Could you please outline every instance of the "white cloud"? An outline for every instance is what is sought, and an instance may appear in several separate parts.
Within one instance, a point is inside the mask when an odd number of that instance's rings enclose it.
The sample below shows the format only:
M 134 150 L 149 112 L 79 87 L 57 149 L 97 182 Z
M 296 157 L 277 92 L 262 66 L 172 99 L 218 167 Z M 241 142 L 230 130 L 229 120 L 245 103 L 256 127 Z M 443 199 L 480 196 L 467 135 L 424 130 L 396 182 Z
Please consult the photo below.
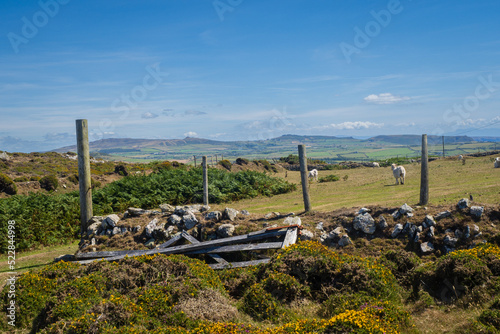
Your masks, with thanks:
M 196 132 L 190 131 L 183 134 L 185 135 L 183 136 L 188 137 L 198 137 L 198 134 Z
M 412 98 L 408 97 L 394 96 L 393 94 L 389 93 L 381 93 L 383 94 L 375 95 L 377 94 L 372 94 L 364 98 L 364 102 L 365 101 L 369 103 L 380 104 L 392 104 L 410 100 Z
M 324 128 L 326 128 L 338 130 L 357 130 L 373 128 L 380 128 L 384 126 L 384 123 L 363 122 L 357 121 L 355 122 L 345 122 L 336 124 L 334 123 L 325 126 Z
M 141 118 L 146 119 L 152 119 L 158 117 L 158 115 L 150 112 L 146 112 L 141 115 Z
M 487 126 L 491 124 L 495 124 L 499 122 L 500 122 L 500 115 L 489 120 L 481 118 L 477 119 L 466 119 L 459 122 L 458 121 L 458 125 L 468 127 L 478 127 Z

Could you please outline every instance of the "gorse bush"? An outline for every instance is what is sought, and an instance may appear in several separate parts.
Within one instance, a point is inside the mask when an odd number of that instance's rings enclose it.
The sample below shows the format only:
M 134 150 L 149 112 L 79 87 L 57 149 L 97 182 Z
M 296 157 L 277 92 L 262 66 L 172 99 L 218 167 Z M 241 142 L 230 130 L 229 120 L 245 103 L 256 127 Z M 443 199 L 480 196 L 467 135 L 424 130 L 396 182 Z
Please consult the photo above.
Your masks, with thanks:
M 228 170 L 230 171 L 232 166 L 231 162 L 228 160 L 224 160 L 226 159 L 219 161 L 218 164 L 222 166 Z
M 331 174 L 333 175 L 328 175 L 323 177 L 319 177 L 318 180 L 320 183 L 329 182 L 334 182 L 339 180 L 339 177 L 335 175 Z
M 48 191 L 52 191 L 57 189 L 59 185 L 59 183 L 57 177 L 53 175 L 48 175 L 43 177 L 39 180 L 40 184 L 40 187 Z
M 297 317 L 297 310 L 292 301 L 300 299 L 316 300 L 309 292 L 312 275 L 302 281 L 288 274 L 274 271 L 272 263 L 246 268 L 227 269 L 220 272 L 214 271 L 204 262 L 181 255 L 157 255 L 124 258 L 115 263 L 100 261 L 83 266 L 75 263 L 61 262 L 49 265 L 42 269 L 20 275 L 16 283 L 16 325 L 18 330 L 36 333 L 205 333 L 236 334 L 345 333 L 386 333 L 413 332 L 410 315 L 401 308 L 401 303 L 387 300 L 382 296 L 375 296 L 364 293 L 345 293 L 350 289 L 342 289 L 333 294 L 325 295 L 322 302 L 315 303 L 321 311 L 309 319 Z M 308 256 L 319 255 L 320 260 L 334 258 L 333 264 L 342 265 L 343 257 L 315 243 L 308 243 L 293 249 L 286 249 L 274 257 L 297 255 Z M 241 276 L 245 277 L 239 284 L 240 292 L 232 296 L 237 300 L 231 302 L 226 288 L 231 281 Z M 0 294 L 0 307 L 4 310 L 9 302 L 7 286 Z M 495 315 L 491 312 L 483 315 L 484 321 L 495 325 Z M 5 317 L 0 317 L 0 331 L 9 329 Z M 253 323 L 231 323 L 232 319 Z M 254 321 L 266 321 L 264 327 Z
M 0 192 L 4 192 L 9 195 L 15 195 L 17 192 L 17 187 L 12 179 L 11 179 L 6 175 L 2 173 L 0 173 Z
M 27 196 L 16 195 L 5 199 L 0 199 L 0 221 L 16 220 L 16 249 L 20 251 L 41 245 L 52 245 L 70 241 L 77 237 L 80 228 L 79 217 L 79 195 L 77 191 L 63 195 L 31 194 Z M 129 207 L 138 207 L 149 209 L 157 207 L 163 203 L 169 203 L 174 205 L 194 203 L 201 203 L 203 199 L 201 167 L 188 170 L 180 169 L 160 170 L 150 175 L 128 176 L 103 188 L 93 190 L 93 203 L 94 215 L 103 215 L 115 212 L 124 211 Z M 261 173 L 250 171 L 231 173 L 221 170 L 209 169 L 209 199 L 211 203 L 220 203 L 255 197 L 259 195 L 271 196 L 295 190 L 296 186 L 280 179 L 271 177 Z M 6 239 L 7 227 L 6 223 L 0 230 L 0 252 L 5 252 L 7 246 Z M 99 183 L 92 183 L 97 187 Z

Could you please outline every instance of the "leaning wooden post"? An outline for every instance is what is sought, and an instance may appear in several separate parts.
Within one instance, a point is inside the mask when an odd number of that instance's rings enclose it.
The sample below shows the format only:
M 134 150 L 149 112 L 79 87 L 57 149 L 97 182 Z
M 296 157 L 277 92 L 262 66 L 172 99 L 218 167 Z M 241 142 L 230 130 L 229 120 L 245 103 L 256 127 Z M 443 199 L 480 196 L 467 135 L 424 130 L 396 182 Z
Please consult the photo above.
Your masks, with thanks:
M 444 136 L 442 136 L 442 153 L 444 159 L 445 157 L 445 147 L 444 140 Z
M 305 211 L 307 212 L 311 210 L 311 206 L 309 193 L 308 178 L 308 173 L 306 153 L 305 145 L 298 145 L 298 149 L 300 166 L 301 179 L 303 196 Z
M 203 156 L 202 158 L 203 178 L 203 203 L 204 205 L 208 205 L 208 181 L 207 162 L 207 156 Z
M 86 230 L 88 221 L 93 217 L 92 202 L 91 179 L 88 134 L 88 123 L 86 119 L 80 119 L 76 121 L 77 150 L 78 156 L 78 175 L 79 181 L 80 203 L 80 224 L 81 228 L 80 232 L 82 236 Z
M 428 156 L 427 139 L 427 135 L 423 133 L 422 138 L 422 145 L 421 168 L 421 175 L 420 198 L 420 205 L 424 205 L 428 204 L 429 196 L 429 188 L 428 165 Z
M 197 165 L 196 160 L 196 155 L 193 155 L 194 159 L 194 167 L 198 166 Z

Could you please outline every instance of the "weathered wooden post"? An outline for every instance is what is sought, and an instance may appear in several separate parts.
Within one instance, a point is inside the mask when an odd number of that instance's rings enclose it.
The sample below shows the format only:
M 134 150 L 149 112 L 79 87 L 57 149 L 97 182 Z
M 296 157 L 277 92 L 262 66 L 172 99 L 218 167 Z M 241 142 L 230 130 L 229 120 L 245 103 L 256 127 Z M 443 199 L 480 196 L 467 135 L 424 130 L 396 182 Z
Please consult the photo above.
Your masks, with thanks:
M 218 162 L 218 154 L 215 154 L 216 165 Z
M 194 159 L 194 167 L 198 166 L 197 165 L 196 160 L 196 155 L 193 155 Z
M 213 167 L 214 166 L 213 161 L 213 155 L 211 155 L 211 166 Z
M 83 234 L 86 230 L 88 221 L 93 217 L 92 202 L 91 179 L 88 134 L 88 123 L 86 119 L 80 119 L 76 121 L 77 150 L 78 158 L 78 173 L 79 181 L 80 203 L 80 224 L 81 228 L 80 233 Z
M 223 155 L 222 153 L 221 156 L 221 160 L 224 160 Z
M 203 179 L 203 203 L 204 205 L 208 205 L 208 181 L 207 162 L 207 156 L 203 156 L 202 159 Z
M 428 156 L 427 139 L 427 135 L 423 133 L 422 138 L 422 145 L 421 168 L 421 175 L 420 198 L 420 205 L 424 205 L 428 204 L 429 196 L 429 188 L 428 165 Z
M 311 206 L 309 193 L 308 180 L 308 173 L 306 153 L 305 145 L 301 144 L 303 145 L 298 145 L 298 149 L 300 166 L 301 179 L 303 196 L 304 204 L 305 211 L 307 212 L 311 210 Z

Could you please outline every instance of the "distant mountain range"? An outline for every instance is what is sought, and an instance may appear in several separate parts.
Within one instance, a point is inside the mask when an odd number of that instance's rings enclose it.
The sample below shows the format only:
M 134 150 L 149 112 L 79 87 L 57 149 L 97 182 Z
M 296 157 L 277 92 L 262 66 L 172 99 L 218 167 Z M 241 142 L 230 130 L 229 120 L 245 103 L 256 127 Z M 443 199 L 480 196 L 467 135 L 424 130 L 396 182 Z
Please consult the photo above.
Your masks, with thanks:
M 275 158 L 292 154 L 297 154 L 297 144 L 305 144 L 308 151 L 308 157 L 325 159 L 333 162 L 343 160 L 378 160 L 393 156 L 415 156 L 420 155 L 421 135 L 383 135 L 365 139 L 359 139 L 348 137 L 297 135 L 286 134 L 276 138 L 254 141 L 221 141 L 199 138 L 187 137 L 183 139 L 146 139 L 116 138 L 94 141 L 89 144 L 92 155 L 112 160 L 127 160 L 134 161 L 159 159 L 164 160 L 191 160 L 193 156 L 210 155 L 224 156 L 230 159 L 239 157 L 256 158 Z M 462 154 L 479 150 L 486 150 L 493 149 L 491 142 L 478 141 L 468 136 L 445 136 L 446 155 Z M 428 136 L 428 142 L 430 149 L 430 154 L 442 155 L 442 136 Z M 53 150 L 58 152 L 76 151 L 76 146 L 68 146 Z

